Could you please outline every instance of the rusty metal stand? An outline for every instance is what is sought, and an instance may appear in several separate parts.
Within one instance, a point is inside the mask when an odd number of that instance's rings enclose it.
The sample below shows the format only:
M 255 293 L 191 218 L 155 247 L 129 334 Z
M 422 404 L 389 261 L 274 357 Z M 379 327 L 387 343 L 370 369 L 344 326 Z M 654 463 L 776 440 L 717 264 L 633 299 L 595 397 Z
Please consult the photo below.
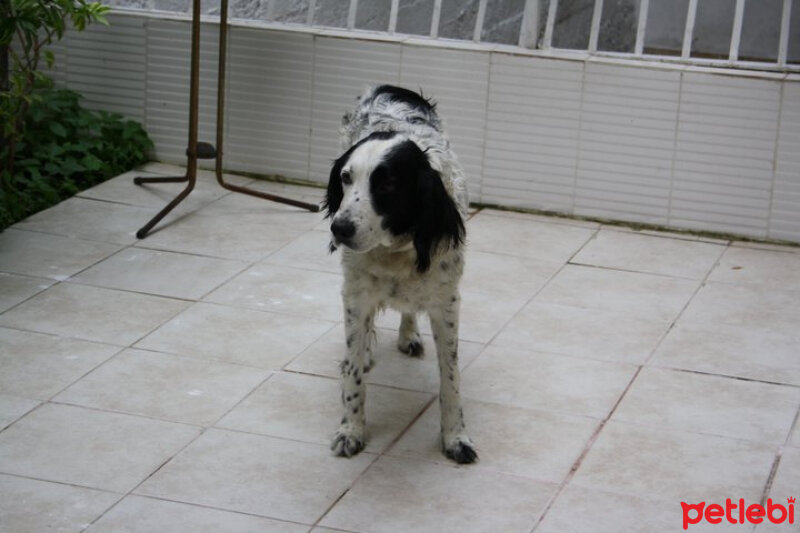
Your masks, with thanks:
M 316 212 L 320 210 L 319 205 L 286 198 L 224 182 L 222 163 L 224 127 L 224 93 L 226 64 L 228 0 L 221 0 L 221 14 L 219 36 L 218 82 L 216 140 L 216 148 L 210 144 L 198 141 L 199 71 L 200 37 L 200 0 L 193 0 L 189 114 L 189 127 L 187 157 L 187 168 L 185 176 L 169 177 L 136 177 L 133 182 L 137 185 L 152 183 L 180 183 L 187 182 L 187 186 L 151 220 L 136 233 L 137 238 L 144 239 L 155 225 L 190 194 L 196 184 L 198 159 L 216 159 L 215 170 L 217 182 L 225 189 Z

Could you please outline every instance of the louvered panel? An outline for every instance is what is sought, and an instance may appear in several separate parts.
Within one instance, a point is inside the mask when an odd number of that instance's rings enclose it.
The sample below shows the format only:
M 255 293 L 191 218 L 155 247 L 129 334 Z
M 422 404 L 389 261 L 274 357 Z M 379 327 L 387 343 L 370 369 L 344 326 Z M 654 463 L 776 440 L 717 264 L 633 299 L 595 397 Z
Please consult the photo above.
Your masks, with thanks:
M 777 146 L 774 188 L 771 205 L 769 237 L 800 242 L 800 81 L 784 83 L 782 98 L 779 135 Z
M 276 174 L 292 178 L 307 179 L 311 123 L 311 102 L 313 51 L 313 37 L 305 34 L 283 33 L 241 28 L 234 28 L 229 40 L 229 88 L 226 94 L 226 109 L 229 126 L 225 139 L 225 161 L 227 166 L 262 174 Z
M 145 23 L 143 19 L 123 16 L 109 16 L 110 25 L 92 24 L 83 32 L 71 31 L 68 35 L 68 72 L 64 81 L 69 88 L 77 91 L 83 95 L 85 105 L 90 108 L 120 113 L 131 119 L 143 122 L 145 117 L 145 81 L 146 75 L 145 38 Z
M 590 63 L 586 65 L 581 123 L 580 146 L 576 185 L 575 213 L 580 215 L 613 218 L 660 224 L 666 223 L 669 207 L 671 168 L 678 108 L 679 73 L 673 71 L 622 67 Z
M 412 90 L 421 90 L 437 102 L 437 109 L 444 122 L 444 126 L 467 177 L 471 202 L 479 202 L 483 169 L 483 148 L 485 143 L 486 105 L 489 81 L 489 54 L 411 46 L 403 46 L 400 84 Z
M 339 131 L 343 114 L 353 110 L 357 99 L 368 86 L 385 83 L 399 84 L 401 45 L 397 43 L 370 42 L 322 37 L 316 37 L 314 45 L 314 86 L 312 98 L 312 123 L 309 179 L 327 183 L 332 161 L 341 154 Z
M 148 68 L 146 90 L 146 100 L 147 108 L 146 127 L 156 146 L 156 157 L 160 160 L 184 164 L 188 135 L 191 37 L 191 25 L 187 22 L 166 21 L 151 19 L 147 23 L 147 42 Z M 216 136 L 216 107 L 218 27 L 214 25 L 203 25 L 201 29 L 200 44 L 199 135 L 199 141 L 214 143 Z
M 496 54 L 492 57 L 487 119 L 482 200 L 486 203 L 572 213 L 574 198 L 574 189 L 582 82 L 582 64 L 577 62 L 556 61 Z
M 672 201 L 669 223 L 675 226 L 738 233 L 762 237 L 767 235 L 768 216 L 772 191 L 773 165 L 778 124 L 780 85 L 777 81 L 717 76 L 700 73 L 684 73 L 675 157 Z

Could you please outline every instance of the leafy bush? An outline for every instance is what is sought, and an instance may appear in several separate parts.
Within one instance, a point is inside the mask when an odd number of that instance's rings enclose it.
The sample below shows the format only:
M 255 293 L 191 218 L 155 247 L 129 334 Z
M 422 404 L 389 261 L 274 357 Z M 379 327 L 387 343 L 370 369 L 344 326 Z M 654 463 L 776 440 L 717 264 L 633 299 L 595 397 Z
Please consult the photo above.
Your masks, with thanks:
M 0 228 L 4 228 L 22 218 L 146 161 L 152 143 L 139 123 L 124 119 L 121 115 L 84 109 L 80 104 L 80 94 L 66 89 L 42 88 L 34 91 L 30 106 L 25 116 L 23 127 L 24 135 L 17 140 L 15 168 L 9 186 L 0 191 Z M 4 147 L 0 152 L 0 158 L 6 157 L 8 148 Z
M 0 203 L 0 230 L 18 220 L 146 160 L 146 151 L 153 145 L 140 125 L 119 115 L 85 110 L 79 104 L 80 95 L 72 91 L 54 89 L 52 81 L 37 69 L 42 56 L 50 67 L 55 57 L 45 47 L 62 38 L 70 23 L 78 32 L 94 22 L 107 24 L 105 16 L 109 8 L 98 3 L 81 0 L 0 0 L 0 66 L 10 66 L 10 70 L 0 69 Z

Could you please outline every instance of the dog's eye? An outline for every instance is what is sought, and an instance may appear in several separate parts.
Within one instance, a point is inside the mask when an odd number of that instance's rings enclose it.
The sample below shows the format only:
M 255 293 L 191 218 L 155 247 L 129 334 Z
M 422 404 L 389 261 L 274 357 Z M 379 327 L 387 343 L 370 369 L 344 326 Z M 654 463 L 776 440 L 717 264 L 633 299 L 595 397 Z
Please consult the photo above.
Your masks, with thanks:
M 349 171 L 346 170 L 341 172 L 340 178 L 343 184 L 348 185 L 352 184 L 352 179 L 351 175 Z

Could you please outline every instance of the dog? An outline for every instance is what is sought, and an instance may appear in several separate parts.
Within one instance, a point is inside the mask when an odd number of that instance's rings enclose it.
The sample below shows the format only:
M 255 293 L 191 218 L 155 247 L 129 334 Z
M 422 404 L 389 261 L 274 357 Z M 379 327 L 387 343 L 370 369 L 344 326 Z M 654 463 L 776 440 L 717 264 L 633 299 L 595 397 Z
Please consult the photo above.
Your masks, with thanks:
M 429 316 L 439 363 L 442 448 L 445 456 L 460 464 L 476 462 L 476 449 L 466 432 L 459 391 L 460 379 L 458 363 L 459 283 L 464 267 L 465 222 L 468 204 L 466 177 L 442 129 L 435 105 L 420 93 L 388 84 L 368 89 L 359 99 L 355 111 L 344 116 L 341 134 L 343 154 L 333 163 L 323 205 L 331 222 L 331 253 L 340 247 L 344 279 L 342 291 L 347 353 L 341 364 L 343 417 L 330 447 L 336 455 L 350 457 L 360 452 L 365 446 L 365 373 L 372 367 L 375 338 L 374 320 L 377 313 L 390 306 L 402 313 L 397 348 L 411 356 L 422 356 L 423 344 L 417 326 L 417 315 L 425 311 Z

